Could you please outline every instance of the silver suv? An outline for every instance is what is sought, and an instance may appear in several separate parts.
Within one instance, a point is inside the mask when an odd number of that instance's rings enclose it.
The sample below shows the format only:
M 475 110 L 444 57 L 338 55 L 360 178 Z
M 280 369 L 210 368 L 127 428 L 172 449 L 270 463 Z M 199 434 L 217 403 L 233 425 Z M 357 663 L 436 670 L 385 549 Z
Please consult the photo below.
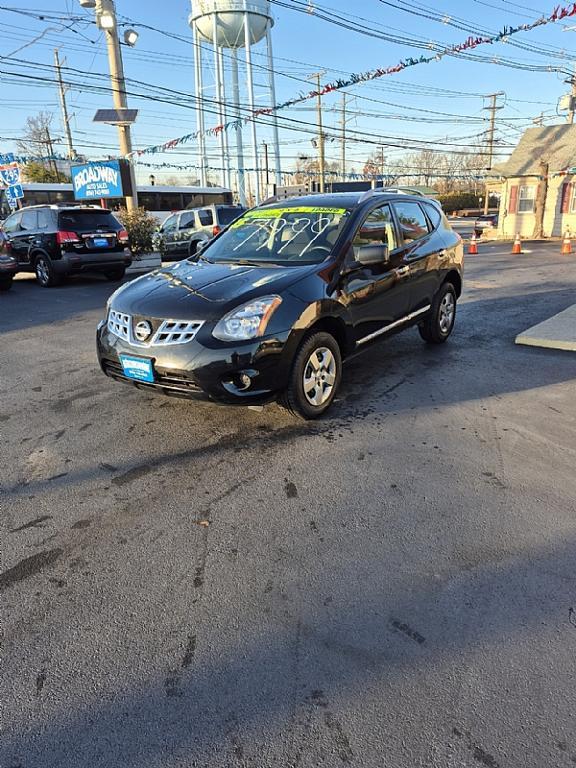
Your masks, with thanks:
M 231 223 L 244 213 L 246 209 L 240 206 L 226 205 L 210 205 L 199 208 L 183 210 L 175 213 L 168 217 L 159 228 L 155 238 L 155 246 L 160 252 L 164 260 L 176 260 L 190 257 L 195 255 L 199 244 L 207 242 L 218 234 Z

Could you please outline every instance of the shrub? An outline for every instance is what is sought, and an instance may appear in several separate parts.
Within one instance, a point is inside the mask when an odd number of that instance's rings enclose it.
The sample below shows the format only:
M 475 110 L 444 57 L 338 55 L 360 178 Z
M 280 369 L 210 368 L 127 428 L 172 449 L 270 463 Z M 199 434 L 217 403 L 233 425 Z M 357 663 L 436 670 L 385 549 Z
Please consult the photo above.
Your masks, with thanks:
M 134 256 L 139 256 L 153 252 L 154 248 L 153 236 L 158 226 L 158 220 L 150 214 L 143 208 L 139 207 L 129 212 L 125 207 L 114 213 L 124 226 L 128 233 L 129 238 L 130 249 Z

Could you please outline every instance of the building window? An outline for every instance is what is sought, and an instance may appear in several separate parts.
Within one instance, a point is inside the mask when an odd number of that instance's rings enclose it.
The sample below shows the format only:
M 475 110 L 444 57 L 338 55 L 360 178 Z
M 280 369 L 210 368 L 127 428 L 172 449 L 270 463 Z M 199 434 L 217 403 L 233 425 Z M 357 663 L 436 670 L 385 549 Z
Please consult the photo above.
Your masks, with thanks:
M 576 184 L 571 183 L 569 186 L 571 187 L 570 202 L 569 212 L 572 213 L 576 213 Z
M 536 186 L 520 186 L 519 190 L 518 207 L 518 213 L 533 213 L 536 193 Z

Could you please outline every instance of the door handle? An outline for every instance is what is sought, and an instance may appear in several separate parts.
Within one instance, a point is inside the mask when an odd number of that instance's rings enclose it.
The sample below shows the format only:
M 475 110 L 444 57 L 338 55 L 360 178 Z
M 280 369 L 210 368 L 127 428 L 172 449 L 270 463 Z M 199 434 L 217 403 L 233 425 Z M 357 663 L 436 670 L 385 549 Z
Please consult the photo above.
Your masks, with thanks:
M 396 274 L 401 277 L 407 275 L 410 271 L 410 267 L 408 266 L 403 266 L 396 269 Z

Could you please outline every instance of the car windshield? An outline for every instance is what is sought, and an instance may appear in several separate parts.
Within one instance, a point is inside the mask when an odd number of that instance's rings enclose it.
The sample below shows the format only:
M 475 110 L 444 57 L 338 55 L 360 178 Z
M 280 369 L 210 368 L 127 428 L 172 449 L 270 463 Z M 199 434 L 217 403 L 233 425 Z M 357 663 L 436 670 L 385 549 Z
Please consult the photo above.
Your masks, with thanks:
M 240 263 L 247 262 L 285 264 L 297 263 L 302 264 L 313 264 L 322 262 L 329 256 L 342 230 L 349 211 L 343 208 L 304 206 L 302 207 L 281 207 L 254 209 L 247 212 L 222 235 L 203 251 L 203 257 L 210 261 Z

